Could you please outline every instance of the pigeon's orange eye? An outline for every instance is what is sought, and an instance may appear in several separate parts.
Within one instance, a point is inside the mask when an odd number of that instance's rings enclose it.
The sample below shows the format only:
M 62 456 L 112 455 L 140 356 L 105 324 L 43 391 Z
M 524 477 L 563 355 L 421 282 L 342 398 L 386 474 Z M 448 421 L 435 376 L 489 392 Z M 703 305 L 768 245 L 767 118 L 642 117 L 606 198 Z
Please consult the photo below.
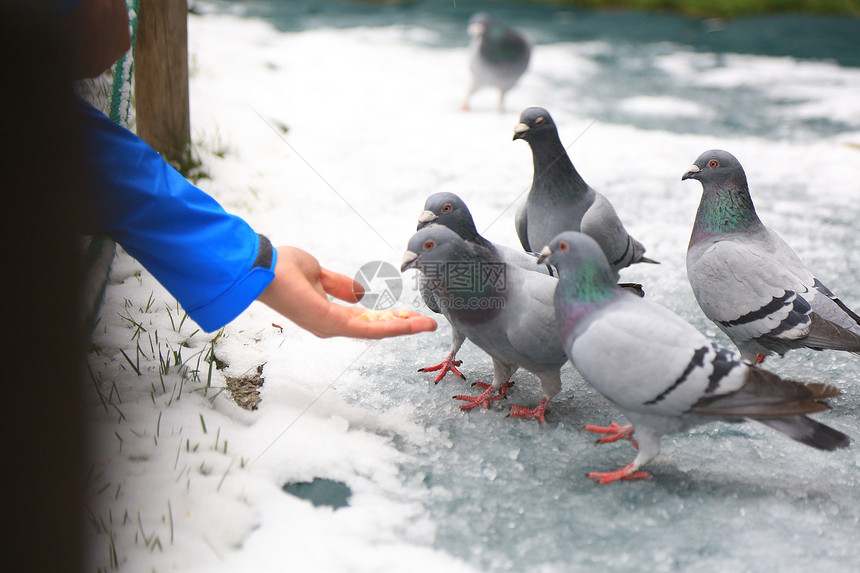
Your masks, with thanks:
M 570 247 L 569 248 L 569 244 L 565 241 L 560 241 L 559 246 L 559 250 L 562 252 L 568 252 Z
M 535 125 L 537 126 L 542 125 L 545 121 L 545 119 L 542 115 L 535 120 Z
M 711 159 L 708 163 L 708 167 L 713 168 L 717 168 L 719 165 L 719 161 L 715 159 Z
M 435 241 L 431 240 L 427 240 L 424 244 L 423 246 L 424 250 L 429 250 L 433 249 L 436 245 Z
M 452 205 L 450 203 L 446 203 L 441 209 L 442 213 L 448 213 L 452 211 L 453 209 Z

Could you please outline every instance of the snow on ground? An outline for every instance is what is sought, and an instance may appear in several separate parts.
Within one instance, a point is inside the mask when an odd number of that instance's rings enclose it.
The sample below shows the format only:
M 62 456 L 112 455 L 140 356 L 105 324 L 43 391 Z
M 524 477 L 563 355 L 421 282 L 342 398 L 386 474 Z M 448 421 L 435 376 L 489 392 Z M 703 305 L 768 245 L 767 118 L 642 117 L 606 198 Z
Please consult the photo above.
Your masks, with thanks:
M 468 388 L 456 378 L 434 385 L 415 369 L 441 359 L 451 332 L 442 318 L 438 332 L 376 342 L 316 339 L 257 302 L 220 333 L 203 334 L 140 264 L 119 252 L 88 360 L 93 380 L 88 406 L 92 439 L 87 532 L 91 568 L 131 571 L 448 571 L 687 570 L 848 570 L 859 567 L 860 461 L 857 447 L 826 455 L 750 424 L 704 426 L 689 435 L 666 437 L 649 481 L 595 487 L 585 472 L 620 468 L 634 456 L 627 444 L 597 447 L 579 428 L 584 423 L 606 423 L 618 416 L 569 366 L 545 426 L 503 418 L 508 404 L 535 404 L 540 393 L 534 377 L 519 372 L 513 397 L 502 407 L 463 414 L 449 397 Z M 744 164 L 760 214 L 849 306 L 860 309 L 860 186 L 860 70 L 783 58 L 708 55 L 677 47 L 652 63 L 679 87 L 676 93 L 619 95 L 623 113 L 652 121 L 724 121 L 725 107 L 709 108 L 708 89 L 754 92 L 771 121 L 798 124 L 794 137 L 777 138 L 738 128 L 731 137 L 613 122 L 582 112 L 578 103 L 601 78 L 601 55 L 612 46 L 563 42 L 538 46 L 531 71 L 508 97 L 508 113 L 495 112 L 495 93 L 479 93 L 469 114 L 458 111 L 467 81 L 464 46 L 428 46 L 435 32 L 419 27 L 320 29 L 282 34 L 264 21 L 209 13 L 189 18 L 193 130 L 210 177 L 199 185 L 277 243 L 304 247 L 329 267 L 352 275 L 367 261 L 398 264 L 427 194 L 454 191 L 467 200 L 480 230 L 493 241 L 516 246 L 512 206 L 528 188 L 532 173 L 528 145 L 510 140 L 520 109 L 534 104 L 549 108 L 583 177 L 610 198 L 629 229 L 662 264 L 625 270 L 622 279 L 643 282 L 650 297 L 680 313 L 705 332 L 729 343 L 699 312 L 686 281 L 683 258 L 701 186 L 679 178 L 700 152 L 717 146 L 729 150 Z M 857 357 L 799 351 L 766 366 L 798 378 L 837 383 L 845 392 L 820 419 L 860 440 L 860 392 Z M 353 493 L 346 508 L 319 507 L 282 491 L 282 485 L 318 478 L 346 483 Z M 243 411 L 224 392 L 227 377 L 250 377 L 260 369 L 264 379 L 259 410 Z M 469 382 L 491 376 L 489 360 L 467 342 L 461 355 Z M 423 308 L 408 272 L 398 307 Z M 845 122 L 844 128 L 816 136 L 803 126 L 830 119 Z

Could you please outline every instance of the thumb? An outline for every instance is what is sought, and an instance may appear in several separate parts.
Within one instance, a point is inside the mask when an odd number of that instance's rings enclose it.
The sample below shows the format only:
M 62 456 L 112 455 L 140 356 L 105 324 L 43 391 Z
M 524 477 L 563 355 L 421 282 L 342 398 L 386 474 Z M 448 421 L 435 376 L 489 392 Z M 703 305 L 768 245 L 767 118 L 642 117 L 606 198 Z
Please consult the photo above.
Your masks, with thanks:
M 320 281 L 325 292 L 341 300 L 352 303 L 358 302 L 364 295 L 364 289 L 361 284 L 350 278 L 342 274 L 322 268 L 320 270 Z

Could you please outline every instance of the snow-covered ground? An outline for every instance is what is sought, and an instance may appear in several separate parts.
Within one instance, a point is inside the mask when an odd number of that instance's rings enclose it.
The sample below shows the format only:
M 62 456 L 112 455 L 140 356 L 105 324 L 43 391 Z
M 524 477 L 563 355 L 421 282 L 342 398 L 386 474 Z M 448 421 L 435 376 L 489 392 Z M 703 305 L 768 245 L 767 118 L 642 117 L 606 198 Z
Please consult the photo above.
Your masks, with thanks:
M 814 451 L 755 424 L 704 426 L 690 434 L 667 437 L 646 481 L 595 486 L 584 473 L 621 468 L 635 454 L 627 442 L 597 447 L 581 425 L 621 419 L 569 366 L 545 425 L 504 418 L 510 404 L 534 405 L 541 395 L 535 377 L 520 371 L 510 399 L 492 409 L 462 413 L 451 398 L 469 385 L 450 376 L 437 386 L 416 368 L 440 361 L 451 333 L 443 318 L 437 332 L 375 342 L 314 338 L 257 302 L 220 333 L 203 334 L 140 264 L 119 252 L 88 359 L 94 382 L 87 406 L 91 439 L 87 541 L 91 569 L 134 571 L 560 571 L 605 569 L 612 571 L 844 571 L 860 569 L 860 454 L 857 446 L 834 453 Z M 848 305 L 860 310 L 860 70 L 825 62 L 734 54 L 711 54 L 676 44 L 618 47 L 601 41 L 538 44 L 530 71 L 508 98 L 508 112 L 495 112 L 496 94 L 480 92 L 469 114 L 458 110 L 467 82 L 465 41 L 447 46 L 423 24 L 281 31 L 263 20 L 210 12 L 189 17 L 192 129 L 210 177 L 199 185 L 274 241 L 307 249 L 329 267 L 351 275 L 369 261 L 399 262 L 427 194 L 451 190 L 466 199 L 480 229 L 489 239 L 516 247 L 512 206 L 528 188 L 533 173 L 528 145 L 510 140 L 520 110 L 533 104 L 549 108 L 583 177 L 611 199 L 628 228 L 662 264 L 626 269 L 621 279 L 644 283 L 648 295 L 728 345 L 728 341 L 698 310 L 685 276 L 684 255 L 701 185 L 679 178 L 700 152 L 717 146 L 735 154 L 744 165 L 759 213 Z M 835 383 L 845 392 L 820 419 L 860 441 L 860 357 L 798 350 L 765 366 L 794 378 Z M 345 483 L 352 491 L 348 507 L 331 509 L 283 492 L 282 485 L 318 478 Z M 605 67 L 626 53 L 659 71 L 659 92 L 632 83 L 628 94 L 606 84 L 625 72 Z M 250 377 L 260 369 L 265 382 L 257 411 L 239 408 L 224 389 L 227 377 Z M 468 342 L 460 353 L 469 382 L 490 378 L 490 360 Z M 398 307 L 423 309 L 409 271 Z

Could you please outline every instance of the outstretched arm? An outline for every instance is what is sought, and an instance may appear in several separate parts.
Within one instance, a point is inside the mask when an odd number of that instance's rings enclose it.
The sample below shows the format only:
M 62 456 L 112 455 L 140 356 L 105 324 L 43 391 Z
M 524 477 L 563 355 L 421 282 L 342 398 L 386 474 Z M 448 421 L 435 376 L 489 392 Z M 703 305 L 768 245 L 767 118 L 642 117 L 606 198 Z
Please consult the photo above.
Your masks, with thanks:
M 437 325 L 435 320 L 412 311 L 404 318 L 396 317 L 389 320 L 372 321 L 359 318 L 367 309 L 342 305 L 329 301 L 327 295 L 352 303 L 361 299 L 364 293 L 362 287 L 351 278 L 321 267 L 317 259 L 305 251 L 292 247 L 282 246 L 277 248 L 278 254 L 275 270 L 275 277 L 258 299 L 301 327 L 322 338 L 337 336 L 375 339 L 435 330 Z

